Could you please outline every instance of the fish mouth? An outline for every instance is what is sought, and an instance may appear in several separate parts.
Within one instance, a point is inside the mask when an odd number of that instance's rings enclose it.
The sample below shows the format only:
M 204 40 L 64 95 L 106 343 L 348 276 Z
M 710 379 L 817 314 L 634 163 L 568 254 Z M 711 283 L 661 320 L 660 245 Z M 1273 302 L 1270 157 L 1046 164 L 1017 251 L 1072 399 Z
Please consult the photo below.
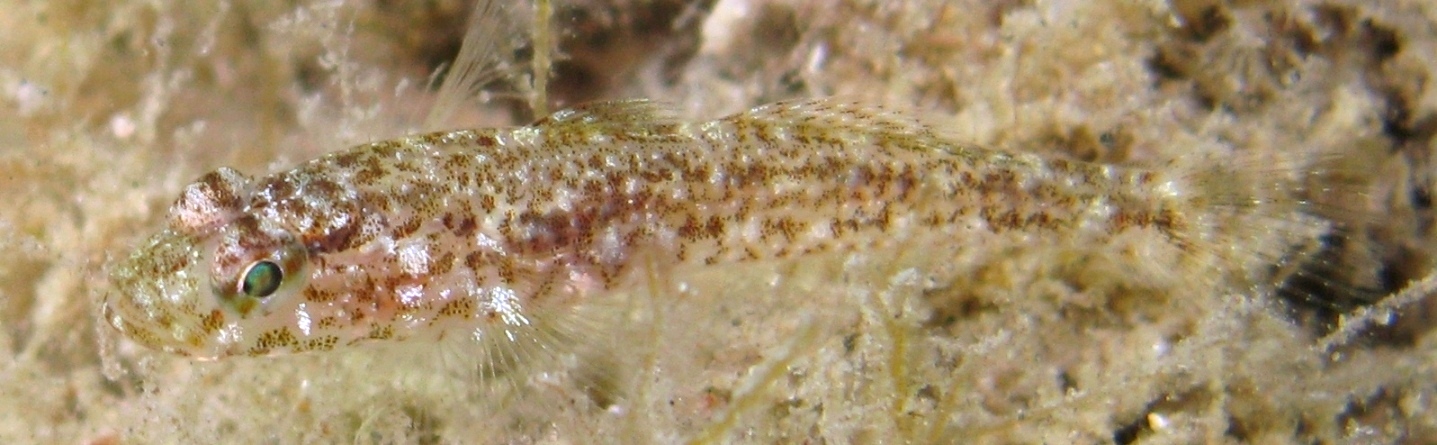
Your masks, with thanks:
M 112 292 L 107 295 L 102 307 L 102 316 L 110 326 L 127 338 L 147 348 L 202 361 L 214 360 L 229 354 L 230 347 L 215 340 L 215 329 L 208 328 L 223 322 L 223 313 L 218 310 L 213 310 L 210 316 L 201 317 L 199 321 L 190 321 L 190 314 L 174 315 L 173 308 L 148 306 L 137 304 L 128 296 Z
M 222 355 L 210 337 L 217 322 L 223 322 L 223 313 L 216 319 L 217 309 L 202 301 L 208 291 L 192 265 L 199 264 L 202 257 L 187 237 L 178 237 L 167 232 L 149 239 L 145 246 L 114 267 L 109 274 L 110 287 L 102 303 L 102 316 L 109 325 L 131 340 L 148 348 L 197 359 Z
M 107 295 L 102 315 L 109 325 L 128 339 L 148 348 L 187 357 L 191 355 L 188 349 L 179 347 L 184 344 L 190 344 L 193 340 L 169 338 L 164 329 L 153 329 L 152 323 L 133 321 L 137 317 L 130 315 L 121 315 L 134 311 L 118 308 L 125 305 L 113 295 Z

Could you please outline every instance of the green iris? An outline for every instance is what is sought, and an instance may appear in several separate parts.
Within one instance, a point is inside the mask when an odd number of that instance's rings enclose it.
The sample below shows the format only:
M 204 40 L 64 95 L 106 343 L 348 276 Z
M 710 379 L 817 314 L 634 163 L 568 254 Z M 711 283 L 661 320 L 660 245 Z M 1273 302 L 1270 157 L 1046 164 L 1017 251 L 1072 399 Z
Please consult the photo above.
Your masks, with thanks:
M 283 273 L 279 265 L 270 261 L 260 261 L 251 265 L 246 272 L 240 286 L 240 290 L 246 295 L 258 298 L 266 297 L 274 293 L 281 285 L 283 278 Z

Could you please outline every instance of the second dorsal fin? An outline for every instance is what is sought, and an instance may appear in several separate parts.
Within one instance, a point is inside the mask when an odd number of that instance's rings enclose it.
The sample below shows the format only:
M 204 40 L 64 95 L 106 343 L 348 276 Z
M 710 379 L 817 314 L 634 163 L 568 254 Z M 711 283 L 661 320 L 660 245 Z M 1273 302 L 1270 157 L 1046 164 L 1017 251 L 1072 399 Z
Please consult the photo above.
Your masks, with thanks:
M 552 130 L 587 128 L 649 128 L 679 123 L 678 114 L 670 107 L 665 104 L 645 99 L 632 99 L 628 100 L 605 101 L 588 103 L 558 111 L 535 122 L 530 126 Z
M 940 138 L 947 136 L 938 127 L 920 118 L 920 113 L 904 113 L 881 105 L 850 98 L 830 97 L 826 98 L 791 100 L 762 105 L 724 119 L 731 120 L 752 120 L 807 131 L 834 133 L 858 133 L 880 135 L 903 135 L 911 137 Z

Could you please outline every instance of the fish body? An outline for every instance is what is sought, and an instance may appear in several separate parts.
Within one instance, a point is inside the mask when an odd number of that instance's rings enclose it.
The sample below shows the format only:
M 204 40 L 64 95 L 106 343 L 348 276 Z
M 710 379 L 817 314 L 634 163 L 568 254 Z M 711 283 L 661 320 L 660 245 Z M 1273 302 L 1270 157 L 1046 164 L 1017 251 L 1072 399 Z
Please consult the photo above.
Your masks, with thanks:
M 550 314 L 600 299 L 632 282 L 626 278 L 642 257 L 673 267 L 709 268 L 754 261 L 795 260 L 822 253 L 850 253 L 892 247 L 921 235 L 960 242 L 977 233 L 1023 232 L 1056 239 L 1102 240 L 1133 230 L 1150 231 L 1179 251 L 1191 251 L 1213 242 L 1213 209 L 1233 200 L 1214 196 L 1212 178 L 1017 154 L 958 143 L 919 119 L 887 109 L 831 99 L 772 104 L 713 121 L 682 122 L 648 101 L 604 102 L 561 111 L 528 126 L 433 133 L 367 144 L 336 152 L 269 176 L 250 178 L 231 169 L 216 170 L 188 186 L 172 207 L 164 230 L 110 269 L 114 289 L 104 301 L 107 321 L 128 337 L 151 347 L 200 359 L 321 351 L 377 343 L 422 342 L 448 337 L 513 336 Z

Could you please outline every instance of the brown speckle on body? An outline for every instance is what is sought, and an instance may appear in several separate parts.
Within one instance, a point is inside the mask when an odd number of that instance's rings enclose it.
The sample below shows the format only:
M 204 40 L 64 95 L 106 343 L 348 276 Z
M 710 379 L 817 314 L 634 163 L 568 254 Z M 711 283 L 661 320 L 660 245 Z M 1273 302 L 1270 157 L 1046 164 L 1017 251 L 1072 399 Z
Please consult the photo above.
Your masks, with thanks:
M 201 357 L 312 351 L 365 343 L 435 340 L 452 331 L 519 328 L 547 311 L 585 303 L 627 283 L 637 257 L 662 259 L 667 267 L 714 267 L 732 263 L 788 259 L 824 252 L 852 252 L 896 243 L 926 233 L 947 237 L 1019 231 L 1053 239 L 1103 238 L 1124 230 L 1151 229 L 1168 235 L 1175 245 L 1197 237 L 1178 209 L 1189 209 L 1182 194 L 1158 195 L 1150 191 L 1154 173 L 990 151 L 946 140 L 920 121 L 878 108 L 829 100 L 775 104 L 711 122 L 683 124 L 646 101 L 600 103 L 560 112 L 526 127 L 445 132 L 367 144 L 307 162 L 291 170 L 252 181 L 228 169 L 204 176 L 178 200 L 173 219 L 179 238 L 154 241 L 159 248 L 131 260 L 136 275 L 162 280 L 185 271 L 190 280 L 164 288 L 130 289 L 135 295 L 167 291 L 169 300 L 188 302 L 144 315 L 120 306 L 127 333 L 141 341 Z M 241 272 L 260 261 L 275 261 L 284 282 L 272 295 L 240 294 Z M 177 345 L 153 333 L 186 323 L 202 326 L 187 344 Z M 213 251 L 200 247 L 213 238 Z M 204 282 L 223 283 L 216 291 Z

